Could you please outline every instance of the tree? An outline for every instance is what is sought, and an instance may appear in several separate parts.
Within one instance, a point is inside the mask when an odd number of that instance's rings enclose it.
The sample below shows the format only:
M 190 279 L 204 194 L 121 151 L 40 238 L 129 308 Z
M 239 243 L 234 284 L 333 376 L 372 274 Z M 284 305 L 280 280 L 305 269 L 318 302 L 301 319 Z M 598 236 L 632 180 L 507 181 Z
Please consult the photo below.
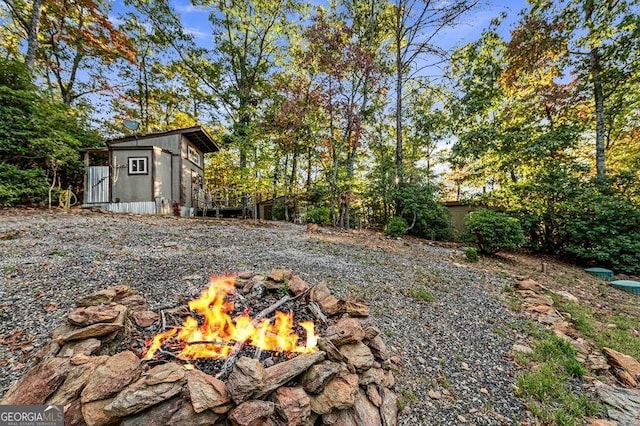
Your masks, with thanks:
M 448 53 L 434 43 L 434 38 L 446 28 L 454 26 L 458 19 L 478 4 L 479 0 L 457 0 L 453 2 L 440 2 L 428 0 L 393 0 L 393 39 L 395 86 L 396 160 L 395 158 L 397 186 L 403 182 L 403 124 L 403 96 L 405 84 L 425 68 L 441 63 Z
M 622 98 L 616 95 L 622 90 L 629 90 L 629 83 L 638 82 L 640 61 L 640 2 L 636 0 L 608 0 L 604 1 L 584 0 L 562 0 L 553 2 L 548 0 L 536 0 L 531 2 L 533 6 L 530 13 L 533 18 L 549 24 L 541 27 L 537 34 L 539 40 L 559 40 L 566 45 L 566 58 L 565 65 L 573 67 L 580 83 L 580 89 L 589 96 L 593 104 L 591 123 L 595 132 L 595 155 L 596 175 L 602 181 L 606 175 L 606 148 L 613 142 L 609 139 L 616 134 L 614 128 L 616 121 L 614 115 L 621 110 L 618 103 Z
M 2 0 L 8 7 L 15 22 L 22 28 L 26 35 L 27 43 L 27 49 L 25 57 L 25 63 L 29 69 L 33 68 L 35 62 L 39 44 L 39 35 L 40 17 L 43 5 L 46 0 L 33 0 L 31 3 L 18 0 Z
M 46 198 L 49 185 L 57 186 L 80 185 L 83 167 L 79 154 L 79 148 L 99 145 L 99 136 L 88 128 L 86 118 L 64 104 L 50 101 L 40 93 L 31 81 L 31 75 L 25 65 L 15 61 L 0 60 L 0 172 L 3 178 L 0 187 L 0 204 L 9 205 L 24 203 L 42 203 Z
M 63 102 L 68 105 L 88 94 L 109 90 L 107 74 L 103 67 L 123 58 L 130 61 L 134 61 L 134 52 L 127 36 L 113 25 L 109 18 L 109 4 L 103 0 L 84 0 L 80 1 L 62 0 L 45 3 L 47 11 L 41 18 L 40 36 L 42 37 L 39 54 L 46 68 L 46 77 L 51 88 L 57 89 Z M 86 78 L 81 77 L 86 73 Z

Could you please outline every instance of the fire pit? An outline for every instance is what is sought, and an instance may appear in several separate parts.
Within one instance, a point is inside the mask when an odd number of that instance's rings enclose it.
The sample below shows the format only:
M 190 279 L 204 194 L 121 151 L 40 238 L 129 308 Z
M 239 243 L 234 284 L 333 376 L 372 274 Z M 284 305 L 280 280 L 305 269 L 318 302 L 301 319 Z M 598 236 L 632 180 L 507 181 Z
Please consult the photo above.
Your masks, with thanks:
M 4 396 L 2 404 L 41 404 L 64 405 L 65 425 L 202 425 L 221 424 L 244 425 L 393 425 L 397 424 L 396 396 L 393 391 L 395 366 L 365 303 L 359 300 L 335 298 L 325 283 L 310 286 L 289 270 L 273 270 L 267 276 L 243 272 L 237 276 L 214 277 L 200 296 L 185 305 L 149 312 L 145 299 L 126 286 L 111 287 L 86 296 L 77 301 L 77 308 L 67 315 L 68 323 L 53 332 L 51 341 L 37 356 L 33 367 Z

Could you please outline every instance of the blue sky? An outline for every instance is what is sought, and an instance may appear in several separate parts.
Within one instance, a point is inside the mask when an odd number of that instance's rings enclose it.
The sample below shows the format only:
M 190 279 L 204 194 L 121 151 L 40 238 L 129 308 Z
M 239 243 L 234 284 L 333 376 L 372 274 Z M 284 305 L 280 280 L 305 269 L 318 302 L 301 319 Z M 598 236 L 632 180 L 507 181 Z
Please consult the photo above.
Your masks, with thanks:
M 474 12 L 469 14 L 454 28 L 443 31 L 436 41 L 439 46 L 447 49 L 467 43 L 478 39 L 483 29 L 487 28 L 491 20 L 504 12 L 508 15 L 500 29 L 503 35 L 507 36 L 517 20 L 519 12 L 527 6 L 527 2 L 523 0 L 485 0 L 482 5 L 476 8 Z M 190 0 L 170 0 L 171 5 L 180 16 L 185 29 L 194 36 L 197 43 L 204 46 L 211 45 L 211 29 L 208 17 L 208 8 L 193 6 Z M 121 0 L 115 0 L 113 13 L 115 18 L 123 9 Z M 311 0 L 312 3 L 323 3 L 323 0 Z M 449 0 L 441 0 L 445 2 Z

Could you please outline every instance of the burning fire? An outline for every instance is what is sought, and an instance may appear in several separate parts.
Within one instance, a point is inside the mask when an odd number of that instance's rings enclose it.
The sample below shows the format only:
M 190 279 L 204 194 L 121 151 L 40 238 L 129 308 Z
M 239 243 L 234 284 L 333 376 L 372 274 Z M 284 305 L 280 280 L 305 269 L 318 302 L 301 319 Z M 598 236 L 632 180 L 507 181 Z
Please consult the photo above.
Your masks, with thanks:
M 243 343 L 259 349 L 280 352 L 296 352 L 307 353 L 316 351 L 317 338 L 314 332 L 314 324 L 311 320 L 298 323 L 306 332 L 306 345 L 298 346 L 299 337 L 294 330 L 293 314 L 276 311 L 274 321 L 267 319 L 254 320 L 246 312 L 234 318 L 227 313 L 234 309 L 234 302 L 224 300 L 226 296 L 235 292 L 235 277 L 212 277 L 210 285 L 199 298 L 188 302 L 190 310 L 201 314 L 204 320 L 201 325 L 196 318 L 188 317 L 180 328 L 174 328 L 156 335 L 144 358 L 149 361 L 165 342 L 170 339 L 183 343 L 184 347 L 177 356 L 179 359 L 190 360 L 205 358 L 223 359 L 230 355 L 236 343 Z

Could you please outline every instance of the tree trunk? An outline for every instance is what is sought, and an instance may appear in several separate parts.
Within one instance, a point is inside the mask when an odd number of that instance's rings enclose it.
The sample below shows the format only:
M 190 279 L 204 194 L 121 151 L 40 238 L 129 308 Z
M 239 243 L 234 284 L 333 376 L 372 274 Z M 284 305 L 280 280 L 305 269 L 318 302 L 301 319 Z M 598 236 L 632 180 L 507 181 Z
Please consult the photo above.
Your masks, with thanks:
M 590 71 L 592 79 L 595 106 L 596 122 L 596 169 L 597 177 L 600 181 L 606 177 L 605 163 L 605 126 L 604 97 L 601 76 L 601 60 L 598 48 L 593 48 L 590 52 Z
M 395 40 L 396 92 L 396 111 L 395 115 L 396 121 L 396 156 L 395 163 L 396 171 L 395 182 L 396 188 L 399 188 L 403 181 L 403 149 L 402 102 L 403 80 L 402 42 L 403 18 L 403 5 L 400 1 L 396 7 Z M 402 210 L 402 204 L 400 198 L 396 196 L 395 203 L 396 215 L 399 215 Z
M 32 69 L 34 65 L 38 47 L 38 37 L 40 17 L 42 7 L 44 0 L 34 0 L 32 12 L 27 30 L 27 50 L 25 62 L 28 68 Z

